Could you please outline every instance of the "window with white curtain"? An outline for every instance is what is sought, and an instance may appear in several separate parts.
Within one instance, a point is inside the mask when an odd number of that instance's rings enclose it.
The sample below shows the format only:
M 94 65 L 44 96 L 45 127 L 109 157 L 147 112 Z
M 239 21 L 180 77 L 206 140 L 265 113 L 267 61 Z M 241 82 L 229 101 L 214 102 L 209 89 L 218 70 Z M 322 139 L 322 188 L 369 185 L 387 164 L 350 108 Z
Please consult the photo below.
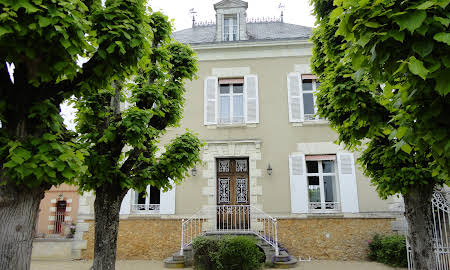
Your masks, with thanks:
M 313 211 L 316 210 L 339 210 L 338 191 L 338 186 L 336 172 L 336 155 L 328 155 L 326 156 L 306 156 L 307 184 L 308 182 L 309 209 Z
M 224 18 L 224 41 L 234 41 L 238 40 L 238 26 L 237 15 L 235 14 L 233 15 L 225 15 Z
M 243 79 L 236 79 L 234 80 L 223 80 L 219 82 L 219 116 L 218 120 L 219 124 L 245 123 L 244 112 L 244 90 Z

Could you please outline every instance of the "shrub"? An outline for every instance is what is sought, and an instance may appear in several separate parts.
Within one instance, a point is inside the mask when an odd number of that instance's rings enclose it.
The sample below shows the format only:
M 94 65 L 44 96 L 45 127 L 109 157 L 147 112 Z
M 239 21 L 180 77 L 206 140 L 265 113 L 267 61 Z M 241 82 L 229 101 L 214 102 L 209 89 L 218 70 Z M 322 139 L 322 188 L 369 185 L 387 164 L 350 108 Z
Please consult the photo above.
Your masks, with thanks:
M 199 237 L 195 239 L 193 243 L 194 257 L 194 265 L 195 269 L 208 270 L 216 269 L 225 270 L 249 270 L 258 269 L 262 266 L 264 259 L 264 254 L 260 250 L 256 244 L 256 239 L 243 236 L 235 236 L 231 237 L 224 237 L 219 240 L 206 237 Z
M 193 243 L 194 257 L 193 257 L 195 269 L 206 270 L 211 270 L 216 269 L 215 256 L 217 252 L 218 248 L 218 240 L 212 238 L 204 237 L 198 237 L 194 239 Z
M 237 236 L 235 237 L 226 237 L 222 238 L 219 242 L 219 249 L 216 257 L 217 269 L 230 270 L 246 270 L 259 269 L 262 265 L 261 259 L 265 256 L 259 249 L 256 244 L 256 239 L 243 236 Z
M 397 235 L 385 236 L 375 235 L 373 239 L 369 244 L 369 259 L 375 261 L 379 262 L 395 267 L 407 267 L 407 258 L 406 241 L 405 236 Z

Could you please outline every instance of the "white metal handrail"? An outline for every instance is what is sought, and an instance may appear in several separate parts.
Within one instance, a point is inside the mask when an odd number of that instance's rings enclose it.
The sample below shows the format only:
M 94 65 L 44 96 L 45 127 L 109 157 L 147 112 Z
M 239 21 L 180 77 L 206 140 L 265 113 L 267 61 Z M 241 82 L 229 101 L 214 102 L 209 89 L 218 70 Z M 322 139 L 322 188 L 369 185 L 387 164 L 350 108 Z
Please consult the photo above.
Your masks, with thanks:
M 279 251 L 277 235 L 277 220 L 259 209 L 249 205 L 218 205 L 216 206 L 206 207 L 201 210 L 188 219 L 182 219 L 181 238 L 181 245 L 180 254 L 183 255 L 183 249 L 191 244 L 196 237 L 209 233 L 252 233 L 272 246 L 275 250 L 275 255 L 279 256 Z

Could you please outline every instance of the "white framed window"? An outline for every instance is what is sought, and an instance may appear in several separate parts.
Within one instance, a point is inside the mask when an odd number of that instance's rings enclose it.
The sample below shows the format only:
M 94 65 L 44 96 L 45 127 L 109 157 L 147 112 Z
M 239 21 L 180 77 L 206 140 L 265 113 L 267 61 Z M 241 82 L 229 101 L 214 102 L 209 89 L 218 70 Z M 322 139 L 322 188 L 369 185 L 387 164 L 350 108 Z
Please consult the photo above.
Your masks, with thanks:
M 320 85 L 320 83 L 315 75 L 305 74 L 301 74 L 298 72 L 288 73 L 287 80 L 288 87 L 289 119 L 290 122 L 299 122 L 310 121 L 325 120 L 317 115 L 317 104 L 316 100 L 315 93 Z
M 237 83 L 231 84 L 219 84 L 219 118 L 218 120 L 219 124 L 245 123 L 244 108 L 244 87 L 243 83 Z
M 339 188 L 337 176 L 336 155 L 317 156 L 311 155 L 313 156 L 306 156 L 306 171 L 308 190 L 308 197 L 309 209 L 311 212 L 318 211 L 322 212 L 325 211 L 340 211 L 339 195 Z
M 208 77 L 205 81 L 204 106 L 204 125 L 231 125 L 236 124 L 259 123 L 258 87 L 258 79 L 256 75 L 247 75 L 242 78 L 226 78 Z
M 290 180 L 291 202 L 291 213 L 332 213 L 338 212 L 351 213 L 359 213 L 358 190 L 354 158 L 352 153 L 338 152 L 336 154 L 320 155 L 297 153 L 291 153 L 289 156 Z
M 131 206 L 131 211 L 135 213 L 156 214 L 160 214 L 161 196 L 161 192 L 158 188 L 148 185 L 146 191 L 142 192 L 134 191 L 134 200 Z
M 319 80 L 313 75 L 302 75 L 302 86 L 304 118 L 305 121 L 311 121 L 324 119 L 316 115 L 317 113 L 317 105 L 315 93 L 320 85 Z
M 234 15 L 225 15 L 224 18 L 224 32 L 223 30 L 224 35 L 223 40 L 226 41 L 234 41 L 238 40 L 238 18 L 237 14 L 232 14 Z

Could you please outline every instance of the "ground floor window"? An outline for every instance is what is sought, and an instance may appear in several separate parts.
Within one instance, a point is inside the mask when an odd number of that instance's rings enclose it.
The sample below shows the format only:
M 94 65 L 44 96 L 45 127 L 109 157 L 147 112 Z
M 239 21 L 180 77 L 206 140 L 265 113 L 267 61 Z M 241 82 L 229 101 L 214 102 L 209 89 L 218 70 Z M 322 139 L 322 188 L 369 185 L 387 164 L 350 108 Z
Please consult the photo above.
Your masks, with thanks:
M 161 194 L 159 189 L 153 186 L 147 186 L 147 187 L 146 191 L 140 192 L 134 191 L 134 201 L 132 205 L 132 211 L 135 212 L 140 212 L 153 213 L 158 214 L 160 210 L 160 194 Z
M 335 211 L 340 210 L 338 194 L 338 186 L 336 174 L 336 155 L 313 156 L 306 156 L 306 163 L 308 187 L 309 203 L 309 209 L 312 211 L 317 210 L 322 211 L 326 210 Z

